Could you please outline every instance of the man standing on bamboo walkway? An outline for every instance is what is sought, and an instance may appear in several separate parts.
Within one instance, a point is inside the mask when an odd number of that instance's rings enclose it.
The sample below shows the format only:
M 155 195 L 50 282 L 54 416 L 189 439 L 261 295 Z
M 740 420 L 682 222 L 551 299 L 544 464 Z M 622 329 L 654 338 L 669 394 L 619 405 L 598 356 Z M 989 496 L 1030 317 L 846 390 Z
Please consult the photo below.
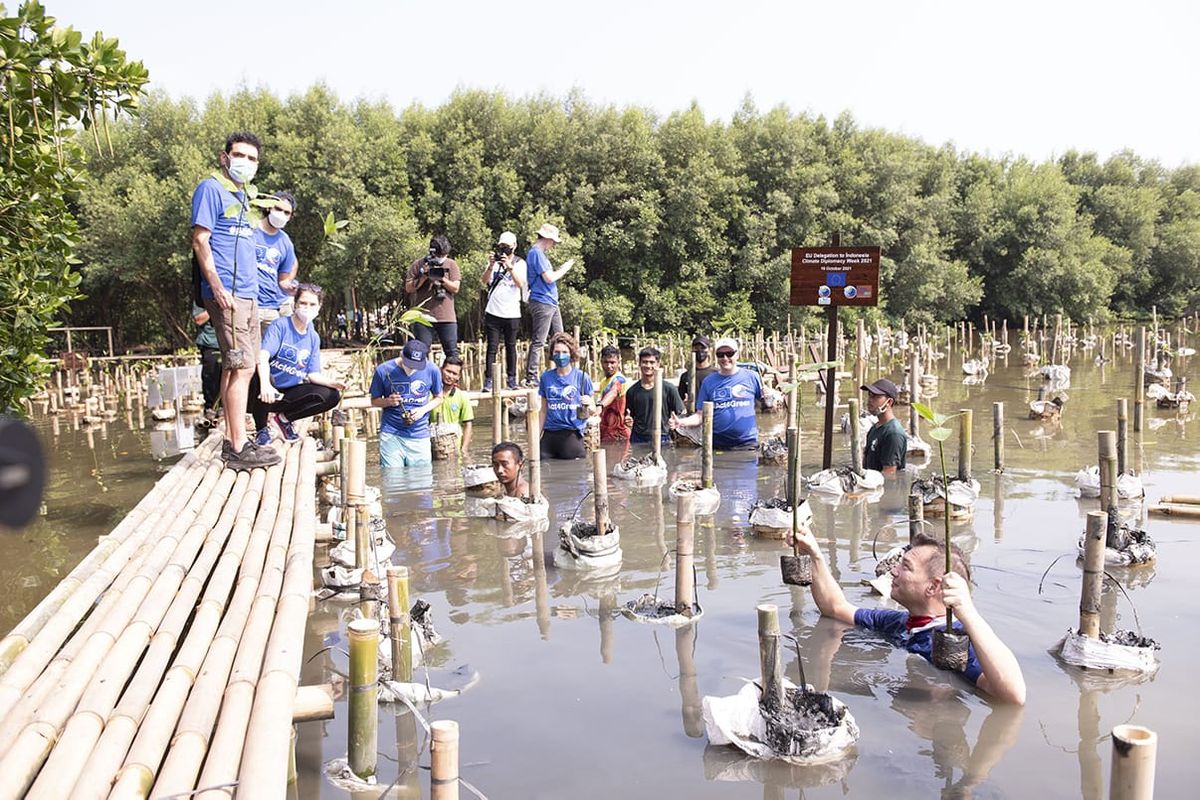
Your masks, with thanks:
M 199 183 L 192 196 L 192 245 L 201 275 L 201 295 L 216 332 L 224 369 L 221 382 L 221 400 L 226 427 L 221 456 L 228 466 L 235 469 L 250 469 L 278 464 L 281 456 L 272 448 L 248 441 L 245 422 L 249 384 L 254 373 L 260 346 L 260 333 L 257 315 L 258 271 L 253 236 L 254 222 L 247 189 L 257 170 L 261 142 L 253 133 L 239 132 L 230 135 L 220 156 L 220 170 Z
M 878 471 L 888 478 L 895 478 L 898 471 L 905 469 L 908 444 L 904 428 L 892 411 L 898 396 L 898 387 L 889 379 L 880 379 L 873 383 L 861 386 L 861 390 L 868 393 L 867 412 L 878 419 L 867 433 L 862 463 L 864 468 Z

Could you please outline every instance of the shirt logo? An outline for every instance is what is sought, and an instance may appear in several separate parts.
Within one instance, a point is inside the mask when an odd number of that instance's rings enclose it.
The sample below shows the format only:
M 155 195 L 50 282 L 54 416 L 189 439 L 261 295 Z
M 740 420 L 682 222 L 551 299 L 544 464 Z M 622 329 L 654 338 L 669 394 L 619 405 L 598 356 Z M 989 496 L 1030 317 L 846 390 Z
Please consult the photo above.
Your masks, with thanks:
M 302 357 L 299 351 L 293 345 L 283 344 L 278 354 L 279 358 L 285 360 L 295 363 L 299 363 L 303 358 L 307 356 L 307 350 Z
M 548 388 L 548 396 L 552 399 L 561 399 L 569 400 L 578 395 L 576 387 L 570 385 L 564 386 L 557 386 L 553 385 Z

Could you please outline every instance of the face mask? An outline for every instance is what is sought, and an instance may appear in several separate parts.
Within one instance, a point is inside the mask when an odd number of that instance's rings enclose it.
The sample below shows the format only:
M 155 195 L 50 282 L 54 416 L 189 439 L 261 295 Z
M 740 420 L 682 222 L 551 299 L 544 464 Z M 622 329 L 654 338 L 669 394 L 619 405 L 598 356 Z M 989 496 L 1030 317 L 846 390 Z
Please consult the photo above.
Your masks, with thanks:
M 315 308 L 309 307 L 296 307 L 294 312 L 297 318 L 306 324 L 312 321 L 316 316 L 319 311 L 319 306 Z
M 571 356 L 567 353 L 554 353 L 551 358 L 552 362 L 559 368 L 565 368 L 570 364 Z
M 268 216 L 269 223 L 277 229 L 283 229 L 289 220 L 289 217 L 283 213 L 273 209 Z
M 709 352 L 707 349 L 695 350 L 694 353 L 697 360 L 701 362 L 708 360 L 709 356 Z
M 257 164 L 248 158 L 240 156 L 230 156 L 228 170 L 231 178 L 236 182 L 240 184 L 244 184 L 251 180 L 255 176 L 257 169 Z

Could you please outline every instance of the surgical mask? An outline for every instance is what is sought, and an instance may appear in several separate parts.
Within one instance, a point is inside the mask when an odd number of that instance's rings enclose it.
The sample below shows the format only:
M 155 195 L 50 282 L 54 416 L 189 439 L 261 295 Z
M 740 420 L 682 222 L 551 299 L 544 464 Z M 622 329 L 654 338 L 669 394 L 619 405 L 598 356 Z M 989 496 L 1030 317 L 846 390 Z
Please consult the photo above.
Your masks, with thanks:
M 288 215 L 276 210 L 272 210 L 268 215 L 268 219 L 270 224 L 277 229 L 283 229 L 289 220 Z
M 240 184 L 244 184 L 252 180 L 256 173 L 257 169 L 257 163 L 252 161 L 248 158 L 240 156 L 230 156 L 228 170 L 231 177 L 234 181 Z
M 552 362 L 559 368 L 566 368 L 570 363 L 571 358 L 569 353 L 554 353 L 551 357 Z
M 702 362 L 708 360 L 709 356 L 709 349 L 699 349 L 693 351 L 695 356 L 697 360 Z
M 297 318 L 306 324 L 310 323 L 317 315 L 319 311 L 319 307 L 297 306 L 294 312 Z

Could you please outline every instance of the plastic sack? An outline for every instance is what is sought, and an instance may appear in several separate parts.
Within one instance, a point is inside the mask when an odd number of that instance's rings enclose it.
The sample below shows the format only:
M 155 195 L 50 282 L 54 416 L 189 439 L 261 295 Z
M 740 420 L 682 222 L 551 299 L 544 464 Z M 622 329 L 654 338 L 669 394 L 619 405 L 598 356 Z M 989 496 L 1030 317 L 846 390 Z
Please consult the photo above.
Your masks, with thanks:
M 615 465 L 612 472 L 613 478 L 633 482 L 643 485 L 651 485 L 663 482 L 667 476 L 667 466 L 660 456 L 656 461 L 654 454 L 650 453 L 642 457 L 631 457 Z
M 1058 646 L 1062 659 L 1071 665 L 1092 669 L 1126 670 L 1141 673 L 1151 673 L 1157 670 L 1159 663 L 1155 652 L 1161 647 L 1157 642 L 1129 631 L 1116 631 L 1111 634 L 1103 634 L 1097 639 L 1085 636 L 1075 630 L 1069 630 Z
M 769 735 L 759 702 L 760 689 L 753 683 L 747 683 L 737 694 L 725 697 L 705 696 L 702 701 L 705 730 L 710 743 L 714 745 L 732 745 L 750 755 L 760 759 L 779 759 L 798 764 L 816 764 L 839 760 L 854 745 L 859 736 L 859 730 L 847 707 L 837 698 L 826 695 L 834 716 L 838 721 L 835 726 L 814 728 L 804 736 L 793 739 L 784 750 L 768 744 Z M 798 690 L 795 685 L 785 680 L 785 691 L 790 697 Z
M 700 481 L 693 479 L 680 479 L 675 481 L 669 486 L 668 491 L 671 496 L 676 498 L 683 494 L 690 494 L 693 498 L 692 510 L 694 515 L 704 516 L 714 514 L 720 506 L 721 498 L 720 492 L 716 487 L 706 488 L 700 488 Z

